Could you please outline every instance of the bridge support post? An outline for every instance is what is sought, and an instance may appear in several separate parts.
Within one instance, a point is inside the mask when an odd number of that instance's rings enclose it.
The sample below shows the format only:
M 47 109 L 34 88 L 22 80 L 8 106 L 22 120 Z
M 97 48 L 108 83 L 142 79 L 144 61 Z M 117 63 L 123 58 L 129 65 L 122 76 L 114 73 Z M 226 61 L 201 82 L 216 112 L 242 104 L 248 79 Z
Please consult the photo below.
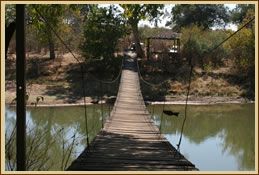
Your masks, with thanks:
M 26 169 L 26 164 L 25 166 L 26 158 L 26 100 L 25 95 L 26 91 L 25 72 L 26 68 L 25 67 L 26 60 L 25 62 L 25 11 L 25 5 L 23 4 L 17 4 L 16 7 L 16 60 L 16 97 L 17 100 L 16 105 L 16 114 L 17 112 L 16 124 L 17 128 L 16 129 L 16 151 L 17 167 L 17 171 L 25 171 Z

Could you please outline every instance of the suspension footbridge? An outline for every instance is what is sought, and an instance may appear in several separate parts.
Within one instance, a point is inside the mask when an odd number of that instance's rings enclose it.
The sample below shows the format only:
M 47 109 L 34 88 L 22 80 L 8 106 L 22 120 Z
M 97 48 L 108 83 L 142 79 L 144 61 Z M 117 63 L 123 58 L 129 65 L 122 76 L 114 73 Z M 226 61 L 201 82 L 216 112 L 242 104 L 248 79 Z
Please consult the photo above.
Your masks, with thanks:
M 165 170 L 169 171 L 174 170 L 197 170 L 193 164 L 189 161 L 168 142 L 151 120 L 149 113 L 146 108 L 141 92 L 137 67 L 136 59 L 130 57 L 124 60 L 123 69 L 121 75 L 120 86 L 118 91 L 117 98 L 110 116 L 106 121 L 103 128 L 100 132 L 90 144 L 70 166 L 67 170 L 88 171 L 130 170 Z
M 139 80 L 145 81 L 138 75 L 139 71 L 136 59 L 130 58 L 125 60 L 123 70 L 121 74 L 121 81 L 115 104 L 109 118 L 100 132 L 90 144 L 87 135 L 87 146 L 77 159 L 75 159 L 67 170 L 80 170 L 84 171 L 91 170 L 182 170 L 197 170 L 197 168 L 169 143 L 152 121 L 151 117 L 146 108 L 144 102 L 140 88 Z M 17 170 L 22 171 L 26 170 L 26 103 L 26 98 L 25 59 L 25 4 L 20 4 L 16 6 L 16 42 L 16 58 L 16 88 L 17 97 L 16 102 L 17 109 L 16 132 L 16 156 Z M 47 26 L 71 54 L 74 58 L 81 66 L 82 82 L 83 82 L 85 73 L 83 65 L 76 57 L 68 46 L 57 33 L 54 28 L 40 12 L 37 8 L 33 8 L 39 16 L 41 21 L 43 20 Z M 213 53 L 221 46 L 240 31 L 254 21 L 256 17 L 253 17 L 236 31 L 210 49 L 203 53 L 200 57 L 201 60 L 207 56 Z M 193 66 L 191 55 L 188 62 L 191 66 L 187 94 L 185 112 L 185 117 L 181 131 L 181 136 L 186 118 L 187 105 Z M 177 40 L 178 46 L 171 49 L 173 53 L 180 50 L 179 40 Z M 6 48 L 7 50 L 11 37 L 6 35 Z M 151 39 L 170 39 L 172 38 L 150 37 L 147 42 Z M 83 87 L 84 104 L 85 106 L 85 87 L 83 83 Z M 12 35 L 14 32 L 12 25 L 12 30 L 7 30 L 6 34 L 10 33 Z M 179 140 L 178 149 L 181 142 L 181 138 Z M 148 47 L 148 58 L 150 49 Z

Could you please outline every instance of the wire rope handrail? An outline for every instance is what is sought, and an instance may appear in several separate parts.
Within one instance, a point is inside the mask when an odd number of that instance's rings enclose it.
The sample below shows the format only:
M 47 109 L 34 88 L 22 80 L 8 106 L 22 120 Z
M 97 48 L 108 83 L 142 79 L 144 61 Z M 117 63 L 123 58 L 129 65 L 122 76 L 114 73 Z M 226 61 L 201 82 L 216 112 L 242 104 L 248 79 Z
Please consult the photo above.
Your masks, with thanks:
M 164 80 L 164 81 L 157 84 L 154 84 L 149 82 L 144 79 L 141 73 L 139 63 L 138 65 L 138 61 L 136 61 L 137 63 L 137 67 L 139 76 L 141 81 L 148 85 L 152 87 L 159 87 L 163 85 L 164 83 L 168 83 L 168 80 L 170 79 Z
M 119 73 L 118 74 L 114 79 L 109 81 L 105 80 L 98 79 L 98 78 L 89 72 L 88 73 L 91 77 L 95 79 L 95 80 L 105 84 L 110 84 L 114 83 L 118 80 L 119 80 L 120 77 L 122 72 L 123 66 L 123 64 L 124 60 L 122 59 Z

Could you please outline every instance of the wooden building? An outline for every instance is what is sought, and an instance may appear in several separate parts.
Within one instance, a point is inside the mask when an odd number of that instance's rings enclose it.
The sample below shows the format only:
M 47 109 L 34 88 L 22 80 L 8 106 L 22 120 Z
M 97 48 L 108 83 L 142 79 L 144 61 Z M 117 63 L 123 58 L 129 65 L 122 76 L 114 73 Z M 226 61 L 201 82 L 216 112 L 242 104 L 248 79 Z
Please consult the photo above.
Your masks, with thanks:
M 180 33 L 170 32 L 166 31 L 168 32 L 160 33 L 160 34 L 155 36 L 151 36 L 146 39 L 146 55 L 148 60 L 153 59 L 160 57 L 162 57 L 162 55 L 166 55 L 173 59 L 176 58 L 178 58 L 180 53 Z

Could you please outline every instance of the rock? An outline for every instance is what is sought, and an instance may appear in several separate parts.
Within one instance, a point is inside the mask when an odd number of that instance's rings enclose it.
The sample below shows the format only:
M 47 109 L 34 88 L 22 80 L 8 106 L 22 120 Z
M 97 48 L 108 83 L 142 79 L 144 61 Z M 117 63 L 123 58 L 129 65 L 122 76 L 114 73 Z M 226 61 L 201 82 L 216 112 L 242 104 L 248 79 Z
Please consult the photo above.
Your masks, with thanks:
M 116 100 L 116 96 L 111 96 L 107 98 L 105 102 L 108 104 L 112 104 L 113 105 L 114 104 Z
M 91 103 L 96 104 L 100 103 L 99 102 L 99 100 L 97 99 L 93 99 L 91 102 Z

